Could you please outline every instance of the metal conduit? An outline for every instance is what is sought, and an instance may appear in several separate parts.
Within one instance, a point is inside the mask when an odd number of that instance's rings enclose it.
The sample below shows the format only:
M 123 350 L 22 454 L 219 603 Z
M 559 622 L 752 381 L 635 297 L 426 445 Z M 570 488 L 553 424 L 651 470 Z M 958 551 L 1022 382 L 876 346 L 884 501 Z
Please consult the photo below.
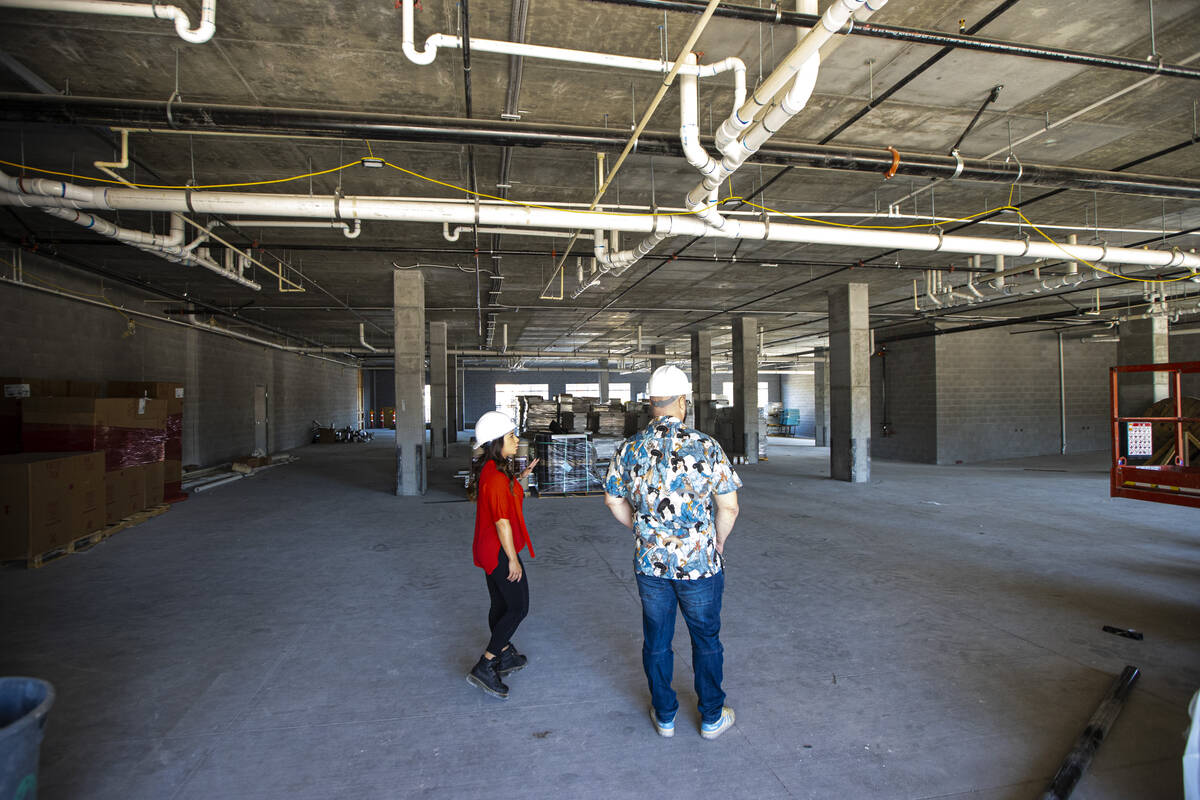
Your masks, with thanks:
M 217 133 L 257 133 L 383 140 L 576 149 L 613 151 L 625 146 L 624 132 L 615 129 L 322 110 L 253 107 L 194 103 L 172 103 L 170 113 L 178 131 Z M 1024 185 L 1142 194 L 1149 196 L 1200 199 L 1200 180 L 1040 164 L 964 158 L 961 163 L 951 155 L 902 152 L 896 174 L 914 177 L 946 178 L 1010 184 L 1017 180 Z M 0 122 L 94 125 L 170 132 L 165 101 L 49 96 L 0 92 Z M 893 154 L 887 149 L 868 147 L 772 142 L 755 153 L 755 162 L 834 170 L 885 173 L 893 166 Z M 683 157 L 677 134 L 644 132 L 639 141 L 639 152 Z M 705 146 L 711 146 L 711 138 L 701 137 Z
M 1200 80 L 1200 68 L 1152 62 L 1143 60 L 948 33 L 923 29 L 855 22 L 847 34 L 959 49 L 1090 66 Z M 817 15 L 748 6 L 723 4 L 715 11 L 715 16 L 764 23 L 810 28 L 819 22 Z M 598 2 L 662 11 L 696 14 L 704 10 L 705 4 L 697 0 L 592 0 Z

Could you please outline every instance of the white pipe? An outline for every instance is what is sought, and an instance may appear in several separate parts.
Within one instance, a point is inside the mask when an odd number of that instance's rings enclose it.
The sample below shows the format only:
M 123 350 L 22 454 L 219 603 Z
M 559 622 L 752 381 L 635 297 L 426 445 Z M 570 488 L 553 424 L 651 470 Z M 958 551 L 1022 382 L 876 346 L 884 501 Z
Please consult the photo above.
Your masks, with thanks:
M 529 229 L 513 228 L 481 227 L 477 230 L 481 234 L 513 235 L 535 237 L 570 238 L 570 234 L 560 230 L 549 230 L 545 231 Z M 452 229 L 448 223 L 443 223 L 443 235 L 447 242 L 457 242 L 462 233 L 471 231 L 474 226 L 457 226 Z M 591 235 L 581 233 L 575 238 L 588 240 L 593 239 Z
M 619 69 L 666 74 L 674 68 L 674 62 L 514 42 L 471 37 L 470 44 L 471 51 L 541 59 Z M 426 39 L 423 50 L 416 51 L 413 14 L 414 0 L 402 0 L 402 50 L 409 60 L 420 65 L 429 65 L 436 57 L 438 48 L 462 49 L 462 37 L 438 33 L 432 34 Z M 730 57 L 720 61 L 702 65 L 691 64 L 680 67 L 679 74 L 690 74 L 702 77 L 709 77 L 732 70 L 743 95 L 745 90 L 745 65 L 740 59 Z
M 736 235 L 714 229 L 689 215 L 650 216 L 562 210 L 513 205 L 479 206 L 480 222 L 490 225 L 574 230 L 584 227 L 650 235 L 666 226 L 670 235 L 731 238 L 966 254 L 997 254 L 1015 257 L 1071 259 L 1091 262 L 1200 270 L 1200 255 L 1175 248 L 1170 251 L 933 234 L 902 231 L 839 228 L 829 226 L 742 221 Z M 190 204 L 196 214 L 230 214 L 245 213 L 326 219 L 335 216 L 335 203 L 344 218 L 355 219 L 472 225 L 476 217 L 472 206 L 436 201 L 416 201 L 366 196 L 298 195 L 262 193 L 206 191 L 190 194 Z M 0 192 L 0 205 L 23 205 L 39 207 L 81 206 L 122 210 L 188 212 L 188 193 L 181 190 L 90 189 L 72 186 L 67 195 L 87 195 L 87 199 L 71 200 L 45 196 Z M 0 186 L 5 185 L 5 176 L 0 172 Z
M 359 339 L 362 346 L 373 353 L 378 352 L 376 348 L 367 343 L 365 339 L 365 328 L 364 323 L 359 323 Z
M 1005 273 L 1005 259 L 1004 254 L 996 253 L 994 260 L 994 272 L 1000 275 L 990 282 L 991 286 L 996 289 L 1003 289 L 1005 285 L 1005 277 L 1000 273 Z
M 346 238 L 353 239 L 358 238 L 361 233 L 361 221 L 356 219 L 351 223 L 333 220 L 326 222 L 291 220 L 244 219 L 228 220 L 228 224 L 233 227 L 293 228 L 319 229 L 324 228 L 329 228 L 341 231 Z M 216 221 L 212 227 L 220 225 L 222 221 Z
M 215 20 L 216 0 L 203 0 L 200 23 L 195 29 L 191 29 L 191 23 L 185 11 L 177 6 L 154 3 L 147 4 L 106 0 L 0 0 L 0 7 L 19 8 L 44 11 L 99 14 L 128 17 L 174 20 L 176 31 L 181 38 L 192 43 L 203 43 L 209 41 L 215 32 Z

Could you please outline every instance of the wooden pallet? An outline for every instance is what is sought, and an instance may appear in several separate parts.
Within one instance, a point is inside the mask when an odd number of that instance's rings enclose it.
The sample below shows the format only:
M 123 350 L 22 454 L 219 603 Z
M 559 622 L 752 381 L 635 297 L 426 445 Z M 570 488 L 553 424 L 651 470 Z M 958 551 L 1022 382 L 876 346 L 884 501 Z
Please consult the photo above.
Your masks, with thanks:
M 164 504 L 137 512 L 113 524 L 64 544 L 25 559 L 19 559 L 3 562 L 7 565 L 23 566 L 29 569 L 38 569 L 67 555 L 87 551 L 100 542 L 127 528 L 137 525 L 170 510 L 170 505 Z

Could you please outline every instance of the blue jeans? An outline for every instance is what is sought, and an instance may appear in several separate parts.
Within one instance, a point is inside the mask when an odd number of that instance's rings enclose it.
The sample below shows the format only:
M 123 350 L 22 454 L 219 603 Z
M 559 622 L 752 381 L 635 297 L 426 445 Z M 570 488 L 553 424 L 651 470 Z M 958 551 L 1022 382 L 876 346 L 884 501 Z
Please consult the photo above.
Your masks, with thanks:
M 723 649 L 719 639 L 721 606 L 724 582 L 724 570 L 711 577 L 693 580 L 674 580 L 635 573 L 643 610 L 643 664 L 647 677 L 653 706 L 660 720 L 672 720 L 678 709 L 676 694 L 671 687 L 673 672 L 673 651 L 671 647 L 675 626 L 677 605 L 682 612 L 691 637 L 694 671 L 694 684 L 703 723 L 711 723 L 719 720 L 726 696 L 721 688 L 723 676 Z

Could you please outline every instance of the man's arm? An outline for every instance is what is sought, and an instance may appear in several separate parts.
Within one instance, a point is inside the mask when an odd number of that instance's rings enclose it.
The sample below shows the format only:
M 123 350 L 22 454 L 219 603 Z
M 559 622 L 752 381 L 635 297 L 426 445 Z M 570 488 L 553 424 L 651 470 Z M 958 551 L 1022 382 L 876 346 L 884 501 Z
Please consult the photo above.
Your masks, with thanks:
M 716 533 L 716 548 L 718 552 L 723 554 L 724 545 L 726 540 L 731 533 L 738 515 L 739 509 L 736 490 L 723 494 L 715 495 L 716 511 L 715 521 Z
M 625 497 L 605 493 L 605 503 L 608 508 L 616 520 L 629 529 L 634 529 L 633 509 Z

